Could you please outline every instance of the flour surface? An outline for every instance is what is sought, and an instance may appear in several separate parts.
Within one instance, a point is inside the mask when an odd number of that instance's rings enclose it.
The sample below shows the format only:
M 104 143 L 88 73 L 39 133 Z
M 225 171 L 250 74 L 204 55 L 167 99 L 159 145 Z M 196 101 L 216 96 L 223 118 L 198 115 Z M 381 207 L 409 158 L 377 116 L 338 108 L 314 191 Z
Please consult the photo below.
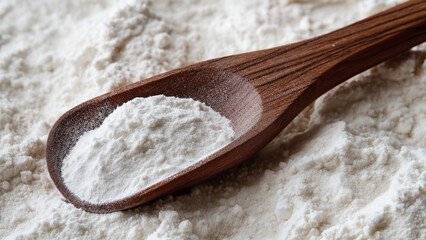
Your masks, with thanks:
M 158 95 L 153 97 L 143 98 L 136 98 L 115 109 L 104 121 L 101 126 L 82 135 L 63 162 L 62 173 L 66 185 L 74 194 L 84 200 L 97 203 L 116 200 L 129 196 L 181 171 L 215 152 L 229 143 L 234 135 L 230 121 L 203 103 L 190 99 L 183 99 Z
M 426 239 L 426 46 L 422 45 L 359 75 L 326 94 L 309 106 L 281 133 L 259 153 L 239 167 L 179 194 L 168 196 L 132 210 L 107 214 L 90 214 L 66 203 L 51 181 L 45 163 L 45 146 L 47 135 L 52 125 L 64 112 L 83 101 L 133 82 L 179 67 L 203 60 L 291 43 L 331 31 L 393 6 L 403 0 L 216 0 L 149 1 L 131 0 L 121 1 L 45 0 L 41 1 L 1 0 L 0 5 L 0 239 L 293 239 Z

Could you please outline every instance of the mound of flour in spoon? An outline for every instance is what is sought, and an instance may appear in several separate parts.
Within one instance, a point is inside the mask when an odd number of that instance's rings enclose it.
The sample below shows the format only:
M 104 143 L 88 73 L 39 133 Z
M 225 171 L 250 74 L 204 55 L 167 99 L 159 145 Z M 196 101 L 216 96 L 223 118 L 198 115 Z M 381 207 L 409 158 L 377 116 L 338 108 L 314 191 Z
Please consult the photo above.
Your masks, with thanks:
M 101 126 L 82 135 L 63 162 L 62 173 L 65 183 L 72 192 L 82 199 L 95 203 L 112 201 L 128 196 L 146 188 L 186 168 L 218 150 L 228 144 L 234 136 L 230 121 L 203 103 L 190 99 L 170 97 L 159 95 L 146 98 L 136 98 L 120 106 L 105 119 Z

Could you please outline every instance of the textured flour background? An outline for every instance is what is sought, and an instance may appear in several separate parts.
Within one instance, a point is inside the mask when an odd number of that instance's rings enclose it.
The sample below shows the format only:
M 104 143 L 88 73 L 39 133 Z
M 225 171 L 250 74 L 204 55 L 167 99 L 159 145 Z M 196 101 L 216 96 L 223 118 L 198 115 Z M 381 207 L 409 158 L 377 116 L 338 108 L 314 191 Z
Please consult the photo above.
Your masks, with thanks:
M 131 82 L 204 59 L 275 46 L 320 34 L 348 24 L 400 2 L 395 0 L 255 1 L 165 1 L 149 3 L 141 1 L 36 1 L 5 0 L 0 2 L 0 238 L 9 239 L 237 239 L 426 239 L 426 233 L 426 80 L 425 47 L 420 47 L 359 76 L 330 92 L 311 105 L 260 153 L 241 167 L 178 195 L 167 197 L 131 211 L 100 215 L 83 212 L 64 202 L 52 183 L 46 170 L 44 152 L 46 138 L 51 125 L 66 110 L 83 101 Z

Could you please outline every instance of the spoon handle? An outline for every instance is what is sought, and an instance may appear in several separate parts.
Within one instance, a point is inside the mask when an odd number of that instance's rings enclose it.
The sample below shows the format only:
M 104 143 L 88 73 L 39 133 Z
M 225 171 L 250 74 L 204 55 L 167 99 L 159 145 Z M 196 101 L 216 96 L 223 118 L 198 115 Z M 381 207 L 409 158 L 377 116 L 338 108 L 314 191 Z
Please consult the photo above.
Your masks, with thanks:
M 426 0 L 412 0 L 338 30 L 324 35 L 293 44 L 255 52 L 247 56 L 245 61 L 241 61 L 227 68 L 249 80 L 260 92 L 271 92 L 263 104 L 270 109 L 275 109 L 278 114 L 289 107 L 286 103 L 296 103 L 295 109 L 302 109 L 318 97 L 335 86 L 353 76 L 417 45 L 426 40 Z
M 321 66 L 321 71 L 316 82 L 312 87 L 317 90 L 314 95 L 320 96 L 325 92 L 351 77 L 411 48 L 426 41 L 426 0 L 413 0 L 400 5 L 339 30 L 324 36 L 324 38 L 319 37 L 317 45 L 312 47 L 317 49 L 313 52 L 325 51 L 324 55 L 325 59 L 320 56 L 317 57 L 317 64 Z M 324 43 L 324 45 L 320 51 L 318 47 Z M 314 96 L 313 100 L 318 96 Z

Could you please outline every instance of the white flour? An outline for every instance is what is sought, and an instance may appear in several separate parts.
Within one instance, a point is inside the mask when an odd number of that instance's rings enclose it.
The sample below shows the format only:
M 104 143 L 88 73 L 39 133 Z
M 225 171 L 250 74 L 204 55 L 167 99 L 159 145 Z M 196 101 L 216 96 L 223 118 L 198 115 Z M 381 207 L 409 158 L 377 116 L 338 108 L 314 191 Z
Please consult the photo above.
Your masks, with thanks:
M 0 239 L 7 239 L 426 239 L 426 70 L 424 45 L 360 75 L 323 96 L 299 115 L 288 127 L 257 155 L 240 167 L 178 195 L 169 196 L 129 211 L 101 215 L 87 213 L 64 201 L 47 174 L 44 152 L 47 133 L 54 121 L 68 109 L 90 98 L 123 85 L 181 66 L 210 58 L 280 45 L 327 32 L 397 4 L 400 0 L 338 0 L 268 1 L 262 0 L 232 1 L 154 1 L 148 5 L 133 1 L 47 1 L 2 0 L 0 7 Z
M 82 199 L 92 202 L 108 202 L 129 196 L 150 186 L 190 166 L 228 144 L 234 136 L 230 121 L 203 103 L 190 99 L 183 99 L 160 95 L 146 98 L 136 98 L 115 109 L 104 121 L 101 126 L 82 135 L 63 162 L 62 173 L 65 183 L 70 190 Z

